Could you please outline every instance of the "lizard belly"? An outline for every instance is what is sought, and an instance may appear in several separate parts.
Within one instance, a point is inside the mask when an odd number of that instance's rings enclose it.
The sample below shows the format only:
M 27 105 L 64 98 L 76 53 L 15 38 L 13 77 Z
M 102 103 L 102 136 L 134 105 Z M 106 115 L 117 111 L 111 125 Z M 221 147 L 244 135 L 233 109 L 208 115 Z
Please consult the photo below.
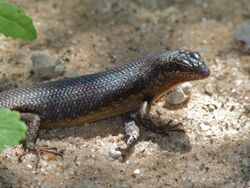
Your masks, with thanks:
M 143 101 L 144 97 L 141 93 L 137 95 L 131 95 L 124 99 L 121 99 L 117 101 L 115 101 L 109 105 L 105 107 L 103 107 L 95 111 L 90 112 L 87 114 L 85 114 L 74 117 L 62 119 L 50 120 L 46 120 L 42 121 L 41 128 L 44 129 L 59 128 L 70 127 L 80 125 L 84 123 L 88 123 L 97 121 L 116 116 L 130 112 L 132 112 L 138 110 L 140 106 Z

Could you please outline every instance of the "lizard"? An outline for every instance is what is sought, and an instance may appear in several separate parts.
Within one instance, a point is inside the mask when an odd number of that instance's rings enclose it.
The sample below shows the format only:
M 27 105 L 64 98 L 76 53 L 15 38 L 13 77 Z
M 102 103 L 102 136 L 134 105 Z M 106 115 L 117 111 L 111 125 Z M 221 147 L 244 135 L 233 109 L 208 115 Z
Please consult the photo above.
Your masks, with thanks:
M 144 125 L 154 131 L 165 131 L 166 127 L 160 126 L 156 126 L 149 116 L 150 107 L 156 100 L 170 89 L 184 82 L 203 79 L 207 78 L 210 74 L 210 70 L 198 52 L 185 49 L 178 49 L 174 50 L 169 50 L 154 54 L 152 54 L 140 59 L 124 65 L 120 67 L 116 67 L 106 71 L 48 82 L 35 84 L 21 88 L 17 88 L 4 91 L 0 93 L 0 108 L 7 108 L 20 112 L 21 119 L 25 122 L 28 127 L 25 140 L 23 144 L 25 148 L 34 150 L 39 130 L 46 129 L 76 126 L 88 122 L 93 122 L 123 114 L 136 114 L 136 117 L 131 115 L 128 122 L 125 122 L 125 143 L 128 148 L 135 144 L 139 137 L 139 133 L 138 122 Z

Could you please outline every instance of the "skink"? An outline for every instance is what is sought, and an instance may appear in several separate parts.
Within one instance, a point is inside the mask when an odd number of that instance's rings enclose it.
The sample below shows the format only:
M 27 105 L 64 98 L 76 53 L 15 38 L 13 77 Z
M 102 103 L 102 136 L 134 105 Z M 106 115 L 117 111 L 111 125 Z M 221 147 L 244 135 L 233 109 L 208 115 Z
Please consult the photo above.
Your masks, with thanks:
M 14 89 L 0 93 L 0 108 L 3 107 L 21 112 L 21 118 L 25 121 L 29 128 L 26 139 L 26 147 L 33 147 L 36 140 L 38 131 L 44 128 L 67 127 L 78 125 L 88 122 L 92 122 L 126 113 L 138 111 L 144 102 L 150 104 L 171 88 L 183 82 L 195 80 L 203 79 L 209 76 L 210 72 L 199 53 L 183 49 L 171 50 L 148 56 L 120 67 L 111 69 L 103 72 L 92 74 L 50 82 L 35 84 L 27 87 Z

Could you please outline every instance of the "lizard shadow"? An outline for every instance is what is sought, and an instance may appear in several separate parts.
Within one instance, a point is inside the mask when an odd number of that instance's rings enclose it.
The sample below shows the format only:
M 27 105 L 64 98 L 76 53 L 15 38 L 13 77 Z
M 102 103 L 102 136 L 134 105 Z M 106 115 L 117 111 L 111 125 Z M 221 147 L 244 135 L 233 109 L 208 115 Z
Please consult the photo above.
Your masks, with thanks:
M 94 123 L 84 124 L 84 125 L 67 128 L 61 129 L 46 130 L 39 133 L 39 138 L 47 140 L 62 139 L 67 139 L 70 137 L 80 138 L 86 141 L 97 137 L 105 138 L 111 136 L 116 136 L 120 134 L 124 134 L 124 128 L 123 126 L 124 122 L 121 117 L 112 118 Z M 148 130 L 140 125 L 140 137 L 137 143 L 145 141 L 151 141 L 156 144 L 163 150 L 170 152 L 177 153 L 175 152 L 184 153 L 189 152 L 191 148 L 190 141 L 188 135 L 182 132 L 170 132 L 165 135 L 158 134 Z

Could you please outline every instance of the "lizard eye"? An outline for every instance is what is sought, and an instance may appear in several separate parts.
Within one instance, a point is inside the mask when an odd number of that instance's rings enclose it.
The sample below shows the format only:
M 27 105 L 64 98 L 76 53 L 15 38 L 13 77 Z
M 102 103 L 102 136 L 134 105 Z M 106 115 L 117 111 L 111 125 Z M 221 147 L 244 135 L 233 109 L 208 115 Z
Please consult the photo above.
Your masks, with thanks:
M 181 53 L 178 59 L 182 62 L 182 65 L 186 67 L 191 69 L 197 67 L 198 67 L 202 64 L 204 63 L 202 58 L 198 52 L 185 51 L 181 51 Z
M 205 64 L 203 59 L 198 52 L 193 52 L 188 50 L 184 51 L 182 50 L 180 53 L 179 60 L 183 67 L 186 67 L 186 70 L 193 73 L 198 74 L 201 76 L 207 77 L 209 74 L 210 73 L 209 70 Z
M 195 52 L 191 53 L 190 52 L 190 57 L 196 59 L 202 59 L 199 53 Z

